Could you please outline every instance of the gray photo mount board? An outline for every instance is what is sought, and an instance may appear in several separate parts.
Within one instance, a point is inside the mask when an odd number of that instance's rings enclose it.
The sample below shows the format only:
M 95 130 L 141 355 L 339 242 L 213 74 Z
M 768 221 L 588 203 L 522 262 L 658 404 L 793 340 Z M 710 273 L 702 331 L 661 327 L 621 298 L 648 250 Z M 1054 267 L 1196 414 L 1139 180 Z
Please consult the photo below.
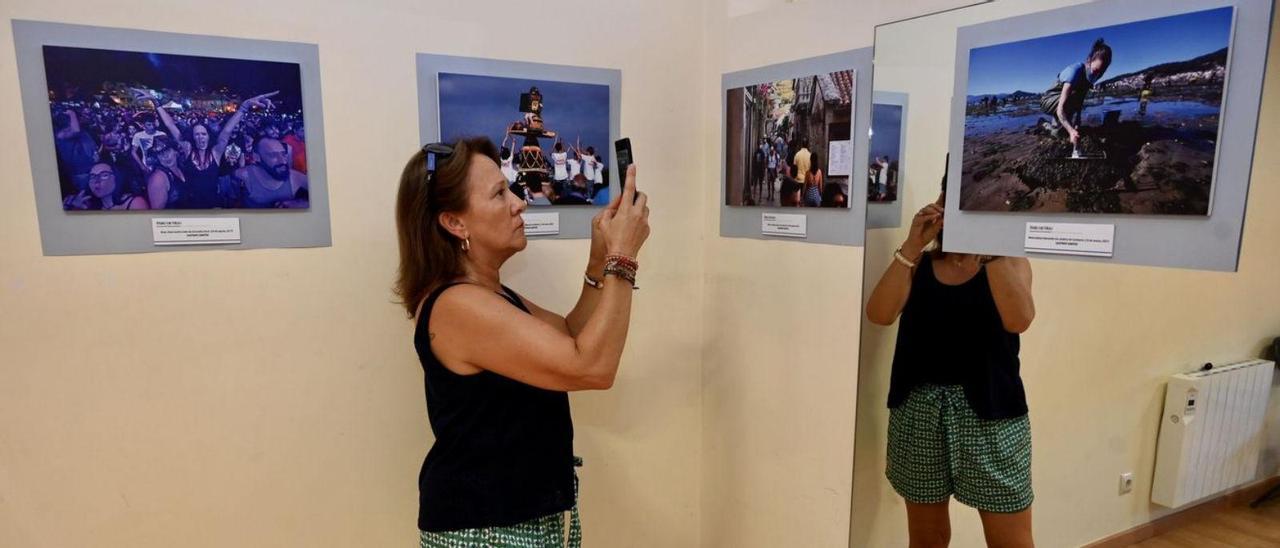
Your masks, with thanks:
M 1114 254 L 1111 258 L 1037 254 L 1031 257 L 1108 263 L 1225 271 L 1237 270 L 1272 21 L 1273 0 L 1104 0 L 965 27 L 957 30 L 956 71 L 950 131 L 950 173 L 961 173 L 970 49 L 1093 28 L 1230 6 L 1236 7 L 1216 160 L 1211 213 L 1207 216 L 1021 213 L 960 211 L 960 192 L 948 192 L 946 208 L 947 223 L 945 245 L 946 251 L 1006 256 L 1026 256 L 1024 240 L 1027 223 L 1114 224 Z
M 720 116 L 721 124 L 721 152 L 717 160 L 720 164 L 720 236 L 725 237 L 792 241 L 797 243 L 826 244 L 860 247 L 864 246 L 866 212 L 866 176 L 855 176 L 867 172 L 867 140 L 872 99 L 872 47 L 853 50 L 730 73 L 722 75 Z M 726 168 L 724 160 L 727 149 L 727 94 L 729 90 L 757 84 L 839 71 L 855 70 L 854 106 L 851 133 L 853 142 L 853 174 L 850 178 L 849 208 L 790 208 L 729 206 L 726 202 Z M 762 217 L 763 213 L 798 214 L 807 216 L 807 235 L 804 239 L 762 235 Z
M 331 245 L 318 45 L 310 44 L 207 36 L 19 20 L 12 23 L 42 249 L 45 255 L 85 255 L 189 250 L 322 247 Z M 65 212 L 60 194 L 43 54 L 44 45 L 295 63 L 299 65 L 307 136 L 307 154 L 310 208 L 303 210 L 260 210 L 240 209 L 135 211 L 119 212 Z M 153 241 L 152 218 L 223 217 L 240 218 L 241 243 L 185 246 L 156 246 Z

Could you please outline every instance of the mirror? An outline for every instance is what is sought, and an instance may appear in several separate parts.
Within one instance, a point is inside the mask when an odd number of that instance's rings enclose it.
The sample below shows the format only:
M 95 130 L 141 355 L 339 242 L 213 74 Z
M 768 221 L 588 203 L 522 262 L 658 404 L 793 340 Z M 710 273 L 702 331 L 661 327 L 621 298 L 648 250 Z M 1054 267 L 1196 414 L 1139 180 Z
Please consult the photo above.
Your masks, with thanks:
M 1111 137 L 1110 151 L 1124 148 L 1113 128 L 1150 130 L 1153 116 L 1182 117 L 1158 129 L 1177 136 L 1177 142 L 1162 145 L 1152 136 L 1134 164 L 1159 162 L 1161 146 L 1187 156 L 1209 151 L 1196 165 L 1212 162 L 1213 142 L 1201 147 L 1182 132 L 1198 124 L 1218 125 L 1215 101 L 1222 101 L 1226 57 L 1221 44 L 1198 34 L 1209 21 L 1184 33 L 1151 33 L 1148 41 L 1114 29 L 1177 14 L 1235 6 L 1225 36 L 1234 37 L 1229 58 L 1233 68 L 1250 67 L 1233 73 L 1231 99 L 1258 70 L 1252 56 L 1265 40 L 1252 40 L 1262 25 L 1274 39 L 1275 23 L 1253 23 L 1273 10 L 1272 2 L 1218 1 L 1127 3 L 1062 0 L 1020 1 L 1000 0 L 882 25 L 876 29 L 873 78 L 874 102 L 869 158 L 864 287 L 850 546 L 906 545 L 907 511 L 900 486 L 920 462 L 895 463 L 898 456 L 919 457 L 932 432 L 911 430 L 915 445 L 897 454 L 891 446 L 890 385 L 902 324 L 895 311 L 889 326 L 866 320 L 868 302 L 908 236 L 913 215 L 937 199 L 950 163 L 951 200 L 960 195 L 960 159 L 946 155 L 961 141 L 969 162 L 969 142 L 955 139 L 957 43 L 966 28 L 1063 8 L 1092 11 L 1090 17 L 1071 17 L 1063 23 L 1094 33 L 1082 47 L 1071 46 L 1072 61 L 1039 60 L 1031 84 L 987 97 L 964 96 L 965 112 L 1015 119 L 1019 130 L 1046 140 L 1057 133 L 1033 134 L 1042 98 L 1059 76 L 1078 63 L 1086 67 L 1097 37 L 1116 44 L 1114 67 L 1093 81 L 1101 91 L 1088 96 L 1082 121 L 1090 138 Z M 1020 382 L 1035 434 L 1034 533 L 1039 545 L 1084 545 L 1173 513 L 1152 502 L 1156 449 L 1168 378 L 1211 359 L 1229 361 L 1252 357 L 1250 345 L 1262 340 L 1246 320 L 1226 320 L 1244 302 L 1229 292 L 1252 282 L 1246 277 L 1120 265 L 1162 263 L 1137 257 L 1107 265 L 1033 258 L 1036 324 L 1020 337 Z M 1138 207 L 1147 183 L 1128 185 L 1123 175 L 1108 179 L 1108 187 L 1095 195 L 1133 207 L 1112 213 L 1153 219 L 1153 227 L 1193 226 L 1173 215 L 1182 196 L 1169 191 L 1162 217 Z M 1130 90 L 1122 77 L 1173 71 L 1194 61 L 1208 63 L 1192 91 L 1178 73 L 1162 77 L 1183 86 L 1178 97 L 1145 92 L 1142 79 Z M 950 498 L 951 546 L 979 546 L 985 543 L 983 524 L 972 504 L 957 503 L 958 490 Z M 1215 294 L 1198 296 L 1228 328 L 1177 302 L 1200 291 Z M 1100 153 L 1073 152 L 1067 144 L 1060 162 L 1072 168 L 1101 160 Z M 1264 447 L 1258 477 L 1274 475 L 1273 440 Z M 1025 210 L 1047 209 L 1062 197 L 1046 190 Z M 1217 151 L 1224 166 L 1249 173 L 1250 163 L 1225 159 L 1226 145 Z M 963 391 L 936 395 L 970 404 L 973 398 Z M 950 344 L 947 336 L 912 341 L 921 346 Z M 1217 269 L 1190 260 L 1162 265 Z M 1253 150 L 1252 134 L 1231 153 Z M 1235 199 L 1235 194 L 1215 188 L 1214 200 Z M 965 324 L 952 314 L 948 323 L 962 333 Z M 906 485 L 927 495 L 935 485 Z M 1228 213 L 1215 200 L 1214 221 Z M 1067 209 L 1054 212 L 1081 216 L 1092 212 Z M 916 416 L 914 420 L 941 422 L 949 418 Z M 936 281 L 951 286 L 937 267 Z M 1125 195 L 1104 195 L 1113 185 Z M 1161 85 L 1160 73 L 1144 81 Z M 905 257 L 908 262 L 931 260 L 917 256 Z M 943 451 L 940 458 L 964 458 Z M 1011 465 L 1013 475 L 1028 473 Z M 1021 251 L 1021 226 L 1015 240 Z M 982 211 L 989 219 L 1003 214 Z M 1223 261 L 1234 268 L 1235 256 Z

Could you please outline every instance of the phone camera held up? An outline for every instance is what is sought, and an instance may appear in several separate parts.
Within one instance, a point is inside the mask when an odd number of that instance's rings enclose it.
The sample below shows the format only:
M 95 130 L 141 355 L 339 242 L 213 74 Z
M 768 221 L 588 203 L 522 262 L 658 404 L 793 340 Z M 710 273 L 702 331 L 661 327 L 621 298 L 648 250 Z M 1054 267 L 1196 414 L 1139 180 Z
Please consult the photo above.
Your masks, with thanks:
M 628 137 L 615 141 L 615 157 L 618 170 L 620 184 L 619 186 L 620 190 L 625 185 L 627 172 L 630 166 L 634 163 L 634 159 L 630 140 Z

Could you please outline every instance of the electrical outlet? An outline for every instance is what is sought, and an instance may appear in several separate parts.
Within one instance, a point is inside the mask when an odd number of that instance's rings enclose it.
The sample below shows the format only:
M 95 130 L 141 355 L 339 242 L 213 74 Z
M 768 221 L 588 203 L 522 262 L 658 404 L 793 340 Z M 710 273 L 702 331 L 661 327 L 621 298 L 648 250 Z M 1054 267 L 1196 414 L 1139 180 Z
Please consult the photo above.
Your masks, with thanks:
M 1119 488 L 1119 494 L 1123 495 L 1131 492 L 1133 488 L 1133 472 L 1125 472 L 1120 475 Z

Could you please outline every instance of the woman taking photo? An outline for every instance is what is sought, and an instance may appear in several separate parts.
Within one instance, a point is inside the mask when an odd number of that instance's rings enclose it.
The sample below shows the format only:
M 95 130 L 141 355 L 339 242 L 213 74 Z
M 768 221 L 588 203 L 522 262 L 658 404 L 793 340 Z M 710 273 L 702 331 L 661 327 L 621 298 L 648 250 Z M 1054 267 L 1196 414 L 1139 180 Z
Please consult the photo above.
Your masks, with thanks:
M 564 546 L 564 512 L 573 510 L 568 545 L 580 544 L 568 390 L 608 389 L 614 381 L 627 334 L 637 264 L 635 257 L 649 234 L 647 196 L 636 192 L 633 166 L 621 195 L 593 218 L 591 250 L 580 299 L 565 317 L 542 308 L 500 283 L 501 265 L 527 245 L 521 214 L 528 205 L 510 191 L 493 144 L 484 138 L 426 146 L 411 158 L 402 173 L 396 209 L 401 262 L 395 290 L 416 325 L 414 344 L 424 371 L 428 416 L 435 438 L 419 476 L 420 504 L 418 524 L 422 546 Z
M 1026 399 L 1019 373 L 1019 335 L 1029 327 L 1035 315 L 1031 291 L 1032 273 L 1027 259 L 941 252 L 944 220 L 945 176 L 942 197 L 920 210 L 913 219 L 910 232 L 870 296 L 866 310 L 869 320 L 880 325 L 890 325 L 901 316 L 891 375 L 888 405 L 890 409 L 886 474 L 895 491 L 906 500 L 910 545 L 914 548 L 947 546 L 950 538 L 949 497 L 979 511 L 988 546 L 1031 547 L 1031 441 Z

